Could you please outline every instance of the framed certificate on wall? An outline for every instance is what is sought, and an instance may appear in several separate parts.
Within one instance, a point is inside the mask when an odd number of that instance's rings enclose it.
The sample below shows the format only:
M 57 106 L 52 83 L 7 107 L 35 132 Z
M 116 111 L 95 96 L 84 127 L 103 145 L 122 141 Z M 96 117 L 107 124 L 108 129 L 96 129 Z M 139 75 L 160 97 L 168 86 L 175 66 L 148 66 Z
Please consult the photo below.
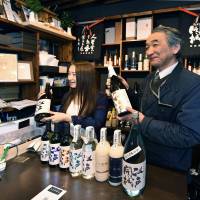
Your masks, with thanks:
M 151 34 L 152 30 L 152 17 L 144 17 L 142 18 L 138 18 L 137 21 L 137 40 L 146 40 L 149 35 Z
M 33 69 L 32 62 L 30 61 L 18 61 L 18 81 L 34 81 L 33 73 Z
M 17 54 L 12 54 L 0 53 L 0 82 L 16 82 L 18 81 L 17 74 Z

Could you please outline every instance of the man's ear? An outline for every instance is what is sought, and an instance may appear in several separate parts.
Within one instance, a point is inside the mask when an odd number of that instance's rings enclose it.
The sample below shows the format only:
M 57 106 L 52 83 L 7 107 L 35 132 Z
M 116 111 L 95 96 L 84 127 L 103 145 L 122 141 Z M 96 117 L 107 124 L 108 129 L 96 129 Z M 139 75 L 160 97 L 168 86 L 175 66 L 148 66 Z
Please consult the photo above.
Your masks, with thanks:
M 180 48 L 180 44 L 175 44 L 177 45 L 173 45 L 172 48 L 173 53 L 176 54 L 179 52 L 181 47 Z

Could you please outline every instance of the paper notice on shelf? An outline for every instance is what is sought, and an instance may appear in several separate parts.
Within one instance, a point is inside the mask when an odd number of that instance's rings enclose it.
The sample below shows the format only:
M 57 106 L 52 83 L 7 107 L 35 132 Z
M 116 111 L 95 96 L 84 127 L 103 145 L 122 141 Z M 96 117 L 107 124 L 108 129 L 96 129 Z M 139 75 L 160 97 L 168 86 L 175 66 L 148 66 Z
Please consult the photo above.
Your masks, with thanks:
M 30 100 L 26 99 L 19 101 L 12 101 L 10 102 L 10 106 L 19 110 L 23 109 L 23 108 L 31 106 L 36 105 L 37 101 Z
M 48 186 L 38 194 L 30 200 L 57 200 L 61 198 L 66 192 L 66 190 L 64 190 L 55 186 L 51 185 Z

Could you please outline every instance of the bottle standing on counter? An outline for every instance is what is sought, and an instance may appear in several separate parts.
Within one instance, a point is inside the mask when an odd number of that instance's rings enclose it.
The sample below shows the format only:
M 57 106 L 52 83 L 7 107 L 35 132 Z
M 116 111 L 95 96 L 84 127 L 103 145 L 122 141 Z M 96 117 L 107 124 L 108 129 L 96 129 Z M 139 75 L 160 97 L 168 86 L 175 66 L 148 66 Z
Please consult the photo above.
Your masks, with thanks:
M 60 159 L 60 137 L 58 128 L 58 124 L 55 124 L 54 131 L 50 139 L 50 143 L 49 148 L 50 148 L 49 159 L 49 165 L 53 167 L 54 166 L 55 166 L 59 165 Z
M 62 169 L 68 169 L 69 167 L 69 155 L 70 145 L 72 141 L 72 136 L 70 134 L 70 127 L 69 123 L 65 123 L 64 131 L 61 139 L 60 148 L 60 158 L 59 167 Z
M 121 143 L 121 130 L 118 129 L 114 131 L 113 141 L 113 145 L 111 147 L 109 155 L 109 164 L 110 162 L 109 171 L 109 180 L 110 185 L 115 186 L 117 186 L 121 184 L 122 180 L 122 161 L 124 148 Z
M 71 174 L 72 177 L 76 177 L 81 175 L 82 171 L 82 148 L 83 142 L 81 138 L 81 125 L 75 125 L 74 128 L 74 134 L 73 139 L 70 145 L 70 163 L 69 170 Z
M 130 112 L 125 108 L 128 107 L 132 108 L 130 101 L 127 94 L 126 89 L 121 80 L 117 75 L 112 66 L 108 66 L 108 78 L 109 76 L 111 80 L 110 87 L 111 95 L 116 109 L 119 117 L 120 116 L 126 115 Z
M 44 117 L 48 117 L 52 115 L 48 112 L 50 112 L 51 100 L 52 96 L 50 90 L 50 83 L 48 82 L 47 81 L 44 94 L 42 94 L 39 98 L 37 102 L 35 113 L 35 117 L 34 117 L 36 122 L 41 122 L 41 121 Z
M 96 180 L 102 182 L 107 180 L 109 176 L 109 159 L 110 145 L 108 141 L 107 140 L 107 128 L 103 127 L 100 131 L 100 141 L 97 145 L 96 148 L 95 165 L 95 176 Z
M 40 159 L 42 163 L 48 163 L 49 159 L 49 135 L 52 133 L 51 128 L 51 122 L 50 120 L 46 122 L 46 128 L 41 138 L 41 144 Z
M 135 116 L 136 116 L 136 124 L 133 125 L 126 142 L 125 144 L 123 160 L 122 169 L 122 184 L 126 193 L 131 197 L 139 196 L 139 195 L 143 193 L 145 185 L 146 171 L 146 159 L 145 150 L 141 134 L 141 130 L 140 125 L 138 121 L 138 111 Z
M 86 139 L 85 137 L 84 143 L 82 148 L 83 154 L 83 164 L 82 177 L 86 179 L 90 179 L 94 177 L 95 173 L 95 158 L 96 142 L 94 137 L 95 135 L 94 127 L 92 126 L 88 126 L 85 131 Z

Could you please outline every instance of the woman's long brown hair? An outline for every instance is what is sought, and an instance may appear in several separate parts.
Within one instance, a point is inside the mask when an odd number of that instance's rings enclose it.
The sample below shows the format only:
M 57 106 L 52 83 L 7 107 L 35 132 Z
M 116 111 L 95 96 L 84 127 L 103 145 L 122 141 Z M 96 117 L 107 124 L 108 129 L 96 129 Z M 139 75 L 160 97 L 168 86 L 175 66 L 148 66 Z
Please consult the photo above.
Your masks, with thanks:
M 70 88 L 68 94 L 64 97 L 63 102 L 63 110 L 65 113 L 70 104 L 72 100 L 78 100 L 79 106 L 80 104 L 80 109 L 78 115 L 78 116 L 82 116 L 84 117 L 90 114 L 94 111 L 96 104 L 97 91 L 96 80 L 96 75 L 95 68 L 92 63 L 86 62 L 73 62 L 75 63 L 71 64 L 75 66 L 76 78 L 76 88 Z

